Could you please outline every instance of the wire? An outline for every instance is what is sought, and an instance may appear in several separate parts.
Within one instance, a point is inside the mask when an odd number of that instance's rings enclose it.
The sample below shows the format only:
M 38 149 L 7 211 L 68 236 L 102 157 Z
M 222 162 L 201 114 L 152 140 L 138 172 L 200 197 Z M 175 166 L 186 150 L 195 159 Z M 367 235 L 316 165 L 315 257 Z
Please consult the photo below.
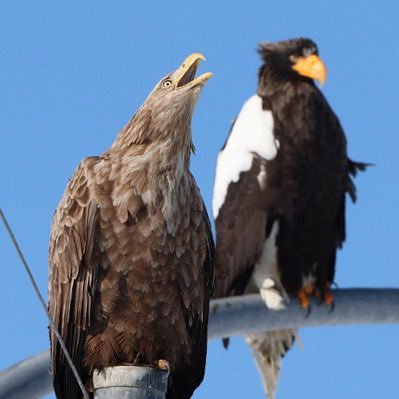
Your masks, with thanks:
M 90 399 L 89 395 L 86 390 L 83 383 L 70 355 L 60 334 L 51 316 L 48 311 L 46 303 L 43 297 L 40 292 L 39 288 L 23 254 L 21 250 L 13 232 L 1 208 L 0 209 L 0 217 L 10 237 L 13 244 L 28 275 L 29 279 L 38 298 L 49 321 L 49 324 L 51 329 L 55 335 L 60 345 L 75 377 L 85 399 Z

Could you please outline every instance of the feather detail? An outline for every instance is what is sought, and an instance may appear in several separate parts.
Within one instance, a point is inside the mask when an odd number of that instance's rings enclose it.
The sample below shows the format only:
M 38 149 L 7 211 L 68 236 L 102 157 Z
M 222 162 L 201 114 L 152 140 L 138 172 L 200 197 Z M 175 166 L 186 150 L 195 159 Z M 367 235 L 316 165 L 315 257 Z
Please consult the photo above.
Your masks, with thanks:
M 282 331 L 270 332 L 262 332 L 245 336 L 246 341 L 250 347 L 262 381 L 264 389 L 268 399 L 275 399 L 277 386 L 281 367 L 281 360 L 287 351 L 291 348 L 295 341 L 296 331 L 290 330 L 280 330 Z

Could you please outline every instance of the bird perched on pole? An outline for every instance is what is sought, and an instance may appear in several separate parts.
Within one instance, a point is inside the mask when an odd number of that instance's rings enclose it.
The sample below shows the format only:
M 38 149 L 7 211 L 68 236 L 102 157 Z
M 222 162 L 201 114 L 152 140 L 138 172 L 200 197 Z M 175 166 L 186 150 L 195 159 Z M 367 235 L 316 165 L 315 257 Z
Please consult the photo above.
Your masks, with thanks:
M 346 138 L 339 121 L 314 81 L 324 82 L 327 74 L 325 65 L 319 57 L 316 44 L 310 39 L 300 38 L 292 40 L 260 44 L 259 52 L 264 62 L 260 69 L 257 94 L 248 99 L 235 121 L 224 146 L 218 155 L 213 200 L 213 210 L 216 226 L 216 297 L 220 297 L 259 292 L 267 307 L 276 310 L 284 308 L 289 296 L 298 298 L 302 307 L 309 310 L 311 296 L 316 296 L 330 306 L 334 305 L 330 287 L 333 282 L 337 249 L 341 247 L 345 239 L 345 202 L 347 193 L 355 202 L 356 192 L 352 178 L 358 170 L 365 170 L 366 164 L 354 162 L 348 158 Z M 293 329 L 268 333 L 249 334 L 246 338 L 252 350 L 266 390 L 270 399 L 274 398 L 281 359 L 293 344 L 296 334 Z
M 195 106 L 203 87 L 212 74 L 207 73 L 195 78 L 196 71 L 203 55 L 196 53 L 189 56 L 178 69 L 169 74 L 158 83 L 143 104 L 119 134 L 110 148 L 101 155 L 85 158 L 73 174 L 55 213 L 51 233 L 49 256 L 49 310 L 85 385 L 90 390 L 92 371 L 96 369 L 122 364 L 161 366 L 169 369 L 171 378 L 167 399 L 188 399 L 203 379 L 207 346 L 207 325 L 210 295 L 213 287 L 213 269 L 214 247 L 208 216 L 197 185 L 189 170 L 190 156 L 193 149 L 191 122 Z M 54 388 L 58 399 L 70 399 L 81 398 L 81 393 L 59 345 L 51 332 L 51 354 Z

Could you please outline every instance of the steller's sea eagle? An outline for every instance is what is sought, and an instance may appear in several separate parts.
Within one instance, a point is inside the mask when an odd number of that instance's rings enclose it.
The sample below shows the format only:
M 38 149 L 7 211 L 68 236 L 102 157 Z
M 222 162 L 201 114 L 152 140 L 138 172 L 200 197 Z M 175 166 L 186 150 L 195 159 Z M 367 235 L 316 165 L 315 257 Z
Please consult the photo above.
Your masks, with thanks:
M 189 56 L 177 70 L 169 74 L 158 83 L 144 103 L 121 131 L 110 148 L 101 155 L 85 158 L 73 174 L 55 213 L 52 226 L 49 254 L 49 308 L 51 315 L 63 338 L 83 381 L 89 390 L 93 369 L 121 364 L 150 365 L 167 365 L 170 371 L 170 384 L 167 399 L 188 399 L 203 380 L 207 347 L 207 327 L 209 300 L 213 285 L 214 246 L 208 216 L 197 185 L 189 170 L 190 156 L 193 149 L 191 125 L 192 115 L 203 86 L 213 74 L 207 72 L 195 79 L 196 70 L 203 56 L 197 52 Z M 58 399 L 81 399 L 81 393 L 55 337 L 51 332 L 51 356 L 54 387 Z
M 257 94 L 248 99 L 236 119 L 225 144 L 218 156 L 213 199 L 213 212 L 216 224 L 215 295 L 219 297 L 259 292 L 268 308 L 281 309 L 291 295 L 298 298 L 303 308 L 309 308 L 311 296 L 319 296 L 324 303 L 334 304 L 330 288 L 333 282 L 337 248 L 341 247 L 345 239 L 345 198 L 347 193 L 354 202 L 357 194 L 351 178 L 359 170 L 365 170 L 366 164 L 353 162 L 348 158 L 346 139 L 339 121 L 313 80 L 325 81 L 327 69 L 318 56 L 317 45 L 311 40 L 302 38 L 293 40 L 261 44 L 259 50 L 264 63 L 260 68 Z M 250 334 L 246 337 L 259 368 L 268 397 L 274 399 L 281 358 L 294 342 L 296 331 L 286 330 L 267 333 Z

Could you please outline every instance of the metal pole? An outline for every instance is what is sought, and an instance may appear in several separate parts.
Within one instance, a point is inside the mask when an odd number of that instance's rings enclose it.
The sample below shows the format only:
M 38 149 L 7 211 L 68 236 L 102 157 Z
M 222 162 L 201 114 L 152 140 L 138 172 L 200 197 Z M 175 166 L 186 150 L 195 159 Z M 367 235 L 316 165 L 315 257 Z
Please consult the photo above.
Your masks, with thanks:
M 335 325 L 382 324 L 399 324 L 399 289 L 390 288 L 380 289 L 358 288 L 354 289 L 346 289 L 332 290 L 334 297 L 334 309 L 321 303 L 316 299 L 312 299 L 310 311 L 301 309 L 296 299 L 291 299 L 285 310 L 268 310 L 258 294 L 238 297 L 224 298 L 212 301 L 210 313 L 208 334 L 209 338 L 219 338 L 243 335 L 253 332 L 282 330 L 283 329 Z
M 21 399 L 23 398 L 37 399 L 42 397 L 52 391 L 52 381 L 49 374 L 49 351 L 45 350 L 10 367 L 0 373 L 0 399 Z
M 168 383 L 169 372 L 167 371 L 152 367 L 130 366 L 117 366 L 113 367 L 108 367 L 101 370 L 95 370 L 93 374 L 94 399 L 165 399 Z
M 333 290 L 335 301 L 335 306 L 334 310 L 324 305 L 319 305 L 317 301 L 313 301 L 310 313 L 300 308 L 296 300 L 292 299 L 286 309 L 279 311 L 267 310 L 259 295 L 254 295 L 219 299 L 211 302 L 208 335 L 210 340 L 229 336 L 244 335 L 250 332 L 269 331 L 281 329 L 331 325 L 376 324 L 399 324 L 399 289 L 388 288 L 384 289 L 364 289 L 345 289 Z M 49 352 L 46 350 L 5 370 L 0 373 L 0 399 L 36 399 L 51 391 L 52 387 L 51 379 L 48 373 L 49 363 Z

